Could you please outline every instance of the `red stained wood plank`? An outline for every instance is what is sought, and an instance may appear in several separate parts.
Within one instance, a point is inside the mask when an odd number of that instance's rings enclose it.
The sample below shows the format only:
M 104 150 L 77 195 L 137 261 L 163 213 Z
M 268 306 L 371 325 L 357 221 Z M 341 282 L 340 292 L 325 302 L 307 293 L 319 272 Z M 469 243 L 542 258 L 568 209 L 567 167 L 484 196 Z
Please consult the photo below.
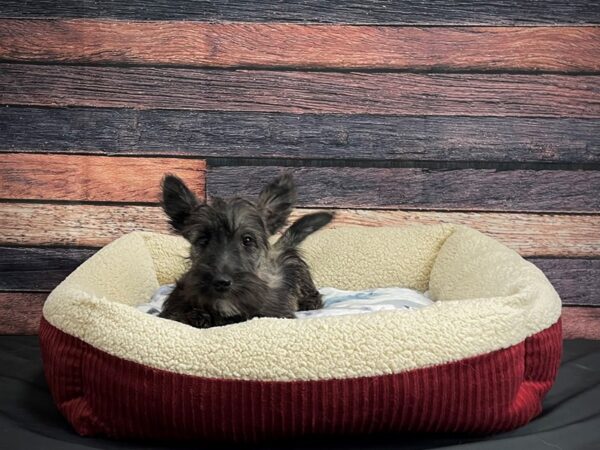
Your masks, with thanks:
M 7 199 L 65 200 L 86 201 L 148 202 L 153 203 L 159 202 L 160 183 L 164 173 L 175 173 L 185 180 L 200 196 L 204 196 L 204 184 L 205 162 L 201 160 L 169 158 L 118 157 L 13 153 L 3 155 L 0 161 L 0 183 L 3 187 L 0 197 Z
M 240 70 L 236 71 L 168 68 L 122 68 L 13 64 L 1 64 L 0 69 L 0 104 L 58 106 L 125 107 L 147 109 L 177 109 L 314 113 L 414 115 L 513 116 L 566 117 L 600 118 L 600 76 L 473 74 L 352 73 Z
M 39 324 L 42 314 L 42 310 L 43 304 L 48 294 L 44 293 L 4 292 L 0 292 L 0 335 L 34 335 L 38 333 Z
M 162 21 L 129 22 L 104 20 L 26 20 L 6 19 L 0 28 L 0 59 L 28 62 L 109 63 L 227 67 L 275 67 L 359 69 L 478 70 L 600 71 L 600 29 L 595 27 L 362 27 L 343 25 L 319 25 L 232 23 L 209 23 Z
M 456 223 L 470 226 L 492 236 L 525 256 L 582 257 L 600 257 L 600 222 L 596 215 L 581 215 L 456 212 L 337 209 L 332 227 L 351 226 L 404 226 L 418 224 Z M 96 205 L 12 203 L 0 203 L 0 245 L 47 245 L 100 247 L 126 233 L 140 230 L 166 233 L 170 232 L 166 217 L 161 208 L 156 206 L 128 205 Z M 296 209 L 292 214 L 291 220 L 318 210 Z M 549 236 L 560 236 L 560 239 L 549 239 Z
M 563 329 L 563 334 L 565 339 L 587 339 L 600 340 L 600 308 L 596 307 L 565 307 L 562 309 Z

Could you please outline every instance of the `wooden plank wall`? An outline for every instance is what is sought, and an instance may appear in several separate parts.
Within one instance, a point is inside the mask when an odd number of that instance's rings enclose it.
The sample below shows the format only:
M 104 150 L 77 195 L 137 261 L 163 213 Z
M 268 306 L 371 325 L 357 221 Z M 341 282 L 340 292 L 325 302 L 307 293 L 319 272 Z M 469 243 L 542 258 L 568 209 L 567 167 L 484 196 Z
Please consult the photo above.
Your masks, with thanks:
M 35 333 L 44 297 L 59 281 L 102 246 L 126 232 L 138 230 L 168 231 L 158 203 L 159 182 L 164 171 L 180 174 L 202 196 L 255 195 L 262 183 L 285 169 L 295 172 L 301 194 L 298 215 L 315 208 L 338 208 L 337 226 L 348 224 L 372 226 L 451 222 L 466 224 L 494 236 L 542 268 L 563 298 L 566 337 L 600 337 L 600 8 L 589 0 L 525 2 L 519 7 L 509 0 L 452 2 L 447 0 L 389 2 L 382 0 L 317 2 L 244 1 L 125 1 L 97 2 L 66 0 L 26 2 L 7 0 L 0 7 L 0 296 L 0 333 Z

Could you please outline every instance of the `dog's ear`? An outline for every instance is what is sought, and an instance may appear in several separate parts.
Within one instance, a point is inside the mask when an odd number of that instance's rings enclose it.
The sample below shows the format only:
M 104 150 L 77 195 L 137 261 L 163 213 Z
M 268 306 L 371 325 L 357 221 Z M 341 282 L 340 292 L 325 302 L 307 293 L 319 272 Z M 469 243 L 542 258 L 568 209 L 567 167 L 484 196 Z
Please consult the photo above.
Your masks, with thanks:
M 306 237 L 322 228 L 331 222 L 335 216 L 333 212 L 319 212 L 317 213 L 309 214 L 302 217 L 293 223 L 283 234 L 276 244 L 280 249 L 289 248 L 294 248 L 300 244 Z
M 171 226 L 178 232 L 183 232 L 186 224 L 192 212 L 200 203 L 197 198 L 179 177 L 169 174 L 162 179 L 162 199 L 161 204 L 163 209 L 169 218 Z
M 271 181 L 261 192 L 257 204 L 258 208 L 262 211 L 267 227 L 268 232 L 272 235 L 284 226 L 289 216 L 296 201 L 297 197 L 296 189 L 292 174 L 288 172 Z

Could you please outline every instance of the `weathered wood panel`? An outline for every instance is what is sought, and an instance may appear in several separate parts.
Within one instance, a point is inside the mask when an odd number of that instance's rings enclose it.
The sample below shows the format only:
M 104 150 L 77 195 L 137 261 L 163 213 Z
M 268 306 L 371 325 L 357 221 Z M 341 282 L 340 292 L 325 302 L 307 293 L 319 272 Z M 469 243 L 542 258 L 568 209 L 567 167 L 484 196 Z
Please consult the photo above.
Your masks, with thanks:
M 583 257 L 600 257 L 600 221 L 596 215 L 531 214 L 418 211 L 367 210 L 336 209 L 336 219 L 331 226 L 404 226 L 418 224 L 454 223 L 467 225 L 486 233 L 526 256 Z M 130 206 L 11 203 L 0 204 L 0 245 L 48 245 L 101 247 L 124 234 L 139 230 L 169 233 L 166 217 L 160 208 L 155 206 Z M 317 210 L 297 209 L 292 215 L 291 220 Z
M 321 159 L 342 164 L 373 164 L 378 161 L 454 161 L 503 162 L 513 163 L 546 162 L 571 164 L 600 162 L 600 121 L 587 119 L 553 118 L 440 117 L 436 116 L 414 117 L 369 115 L 305 114 L 199 111 L 110 109 L 82 108 L 52 108 L 0 107 L 0 150 L 74 152 L 113 154 L 192 155 L 198 157 L 231 158 L 284 158 L 298 160 Z
M 355 168 L 319 167 L 315 168 L 286 168 L 294 174 L 298 186 L 300 206 L 372 208 L 483 210 L 597 212 L 600 208 L 600 171 L 524 170 L 501 171 L 489 170 L 437 170 L 406 168 Z M 208 172 L 206 189 L 209 196 L 257 196 L 261 186 L 285 169 L 280 167 L 215 167 Z
M 14 334 L 23 335 L 34 335 L 38 333 L 39 323 L 41 318 L 43 305 L 48 293 L 0 292 L 0 335 Z
M 47 292 L 51 290 L 84 261 L 97 251 L 93 249 L 75 248 L 52 248 L 0 247 L 0 290 L 7 291 L 30 291 Z
M 564 307 L 562 311 L 563 333 L 564 339 L 587 339 L 600 340 L 600 308 L 596 307 Z
M 97 250 L 78 248 L 11 247 L 0 247 L 0 291 L 17 291 L 46 292 L 51 290 L 78 266 L 91 256 Z M 600 305 L 600 259 L 548 258 L 530 258 L 528 259 L 542 269 L 561 297 L 564 304 L 581 305 Z
M 600 71 L 600 29 L 593 27 L 361 27 L 342 25 L 311 25 L 232 23 L 226 24 L 160 21 L 130 22 L 98 20 L 3 20 L 0 29 L 0 59 L 25 62 L 108 63 L 226 67 L 283 67 L 306 68 L 455 70 L 509 70 L 579 72 Z
M 569 304 L 589 304 L 600 305 L 600 259 L 571 259 L 533 258 L 529 260 L 540 268 L 553 283 L 563 302 Z
M 15 64 L 1 64 L 0 69 L 0 104 L 52 106 L 131 107 L 146 109 L 179 109 L 305 113 L 337 113 L 411 115 L 519 116 L 600 118 L 600 76 L 472 74 L 355 73 L 238 70 L 234 71 L 169 68 L 126 68 Z
M 12 153 L 3 155 L 0 161 L 0 183 L 3 187 L 0 196 L 5 199 L 27 199 L 91 201 L 145 202 L 156 203 L 160 198 L 160 185 L 162 177 L 168 172 L 175 173 L 185 180 L 200 196 L 204 195 L 205 162 L 201 160 L 170 158 L 143 158 L 133 157 L 121 158 L 101 156 L 90 156 Z
M 0 14 L 4 17 L 64 17 L 142 19 L 178 19 L 216 21 L 240 21 L 321 22 L 403 24 L 561 24 L 600 23 L 600 14 L 596 2 L 587 0 L 553 0 L 542 2 L 521 2 L 517 4 L 511 0 L 494 0 L 488 1 L 466 0 L 457 1 L 443 0 L 405 0 L 401 2 L 392 2 L 388 0 L 338 0 L 334 1 L 304 0 L 300 2 L 283 2 L 279 0 L 263 0 L 259 2 L 250 2 L 243 0 L 217 1 L 182 0 L 175 2 L 164 0 L 112 0 L 108 3 L 89 0 L 40 0 L 24 2 L 17 0 L 3 0 Z
M 164 233 L 170 233 L 166 215 L 159 206 L 124 205 L 115 206 L 103 205 L 44 204 L 24 203 L 0 203 L 0 244 L 11 245 L 44 245 L 101 247 L 123 235 L 135 231 L 152 231 Z

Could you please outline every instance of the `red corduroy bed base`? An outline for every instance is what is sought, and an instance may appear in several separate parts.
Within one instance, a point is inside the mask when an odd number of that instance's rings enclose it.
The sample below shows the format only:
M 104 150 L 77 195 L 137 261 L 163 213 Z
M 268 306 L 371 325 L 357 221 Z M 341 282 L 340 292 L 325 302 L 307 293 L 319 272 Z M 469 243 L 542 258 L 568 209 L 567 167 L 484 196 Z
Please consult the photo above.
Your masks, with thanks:
M 561 321 L 512 347 L 452 363 L 396 374 L 351 379 L 283 382 L 212 379 L 178 374 L 156 369 L 115 357 L 61 331 L 42 319 L 40 327 L 40 338 L 46 375 L 55 403 L 80 435 L 104 435 L 115 438 L 186 439 L 196 438 L 221 440 L 250 441 L 308 434 L 360 433 L 398 431 L 493 433 L 512 429 L 525 424 L 541 412 L 541 400 L 551 387 L 558 369 L 562 347 Z

